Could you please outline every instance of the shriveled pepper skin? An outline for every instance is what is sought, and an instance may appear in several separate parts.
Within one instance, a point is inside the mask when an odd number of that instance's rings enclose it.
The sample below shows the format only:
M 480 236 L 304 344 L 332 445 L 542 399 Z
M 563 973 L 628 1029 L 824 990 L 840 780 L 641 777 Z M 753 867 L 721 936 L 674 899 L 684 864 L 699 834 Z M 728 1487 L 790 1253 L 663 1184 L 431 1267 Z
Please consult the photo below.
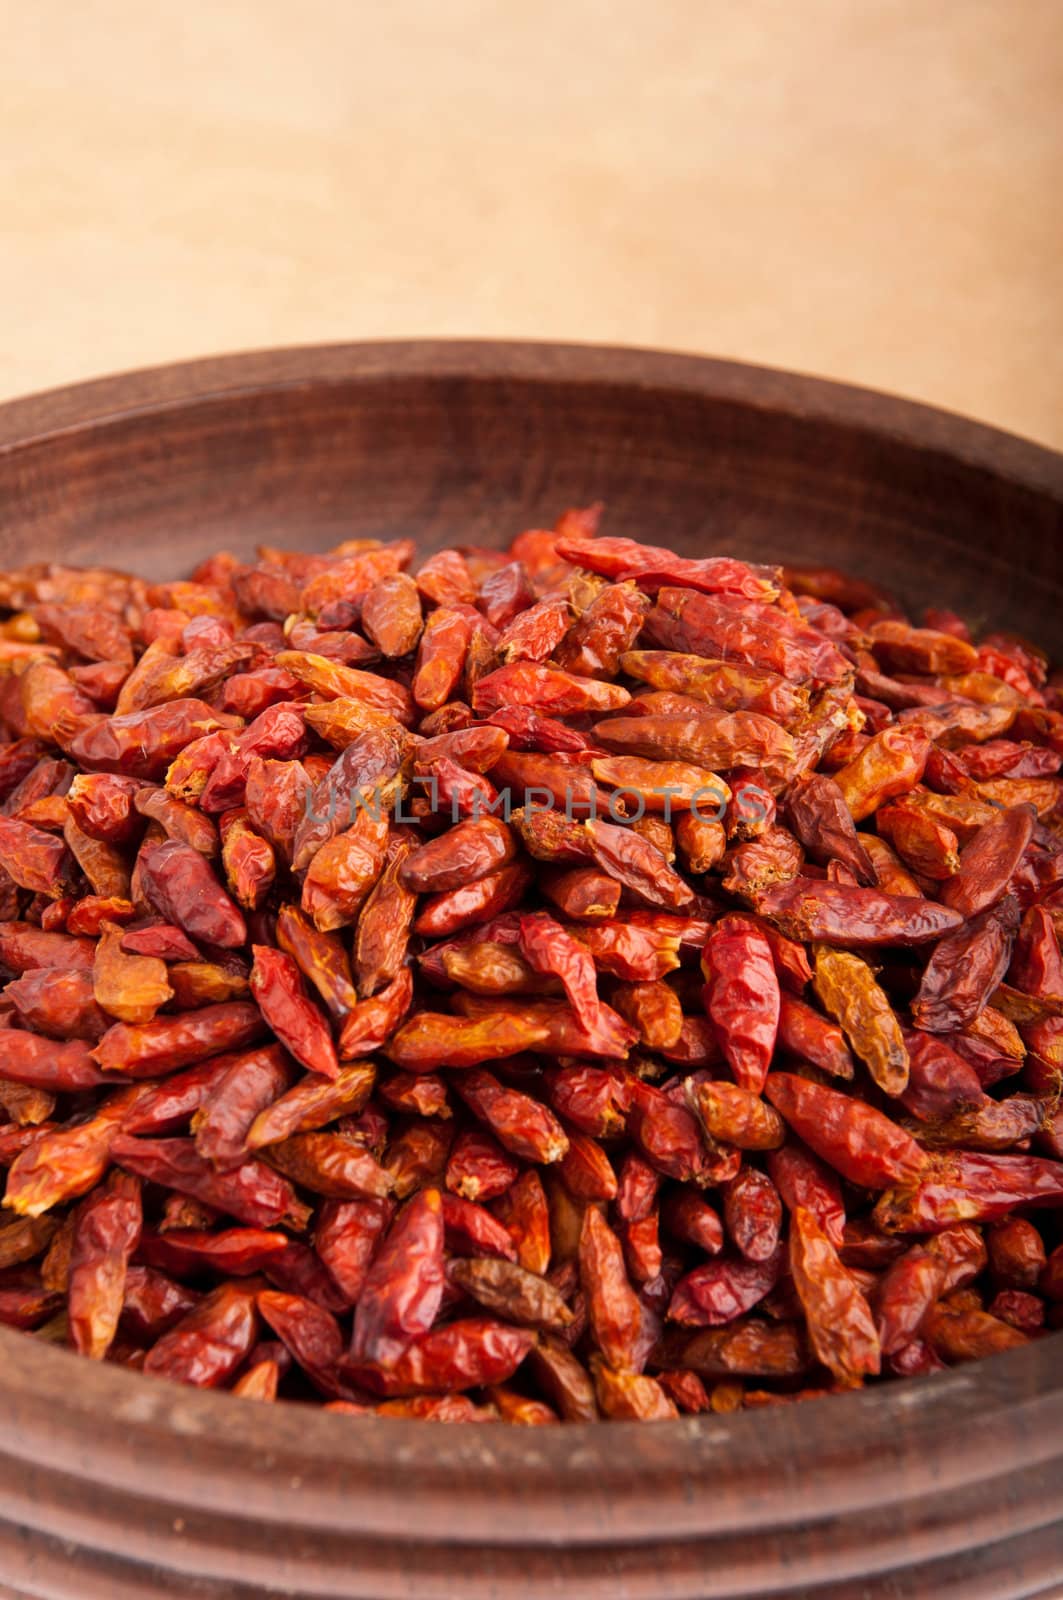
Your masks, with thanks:
M 115 1337 L 124 1299 L 127 1267 L 141 1235 L 142 1213 L 140 1182 L 126 1173 L 113 1172 L 104 1186 L 82 1202 L 77 1215 L 71 1249 L 68 1294 L 68 1310 L 72 1338 L 78 1353 L 102 1360 Z
M 142 854 L 140 860 L 141 879 L 146 894 L 155 908 L 164 918 L 180 927 L 193 939 L 227 948 L 236 948 L 246 943 L 247 929 L 243 916 L 219 883 L 211 867 L 196 849 L 177 840 L 170 840 Z
M 296 964 L 290 956 L 256 945 L 251 976 L 252 992 L 264 1019 L 298 1062 L 310 1070 L 334 1079 L 339 1074 L 339 1065 L 327 1022 L 307 995 L 302 977 Z
M 925 968 L 920 986 L 911 1006 L 912 1016 L 919 1026 L 933 1032 L 947 1032 L 967 1026 L 976 1020 L 1007 972 L 1020 913 L 1013 897 L 1008 896 L 995 906 L 972 917 L 962 928 L 940 940 Z
M 833 1090 L 786 1073 L 770 1073 L 765 1088 L 766 1095 L 788 1124 L 825 1162 L 850 1182 L 869 1188 L 885 1188 L 892 1182 L 917 1179 L 927 1162 L 923 1152 L 907 1133 L 874 1107 Z
M 903 1093 L 909 1077 L 908 1054 L 902 1030 L 886 996 L 866 962 L 851 953 L 822 947 L 816 951 L 814 983 L 815 992 L 824 1007 L 843 1029 L 855 1053 L 866 1065 L 877 1086 L 886 1094 L 895 1097 Z
M 763 1088 L 776 1043 L 781 992 L 767 938 L 756 925 L 741 918 L 725 918 L 713 926 L 701 960 L 706 980 L 706 1009 L 716 1029 L 736 1083 L 758 1095 Z
M 926 899 L 884 894 L 877 890 L 798 877 L 760 894 L 756 909 L 775 923 L 781 932 L 793 938 L 815 940 L 860 948 L 878 946 L 915 947 L 930 943 L 959 928 L 963 919 L 955 911 Z
M 437 1190 L 425 1190 L 408 1204 L 396 1218 L 364 1282 L 355 1317 L 351 1355 L 357 1361 L 375 1362 L 385 1368 L 394 1367 L 410 1344 L 432 1326 L 442 1298 L 444 1278 L 442 1197 Z
M 837 1379 L 845 1385 L 858 1384 L 865 1375 L 877 1375 L 881 1362 L 880 1341 L 868 1303 L 812 1213 L 798 1206 L 791 1218 L 790 1262 L 797 1291 L 805 1309 L 812 1345 L 821 1361 L 831 1369 Z

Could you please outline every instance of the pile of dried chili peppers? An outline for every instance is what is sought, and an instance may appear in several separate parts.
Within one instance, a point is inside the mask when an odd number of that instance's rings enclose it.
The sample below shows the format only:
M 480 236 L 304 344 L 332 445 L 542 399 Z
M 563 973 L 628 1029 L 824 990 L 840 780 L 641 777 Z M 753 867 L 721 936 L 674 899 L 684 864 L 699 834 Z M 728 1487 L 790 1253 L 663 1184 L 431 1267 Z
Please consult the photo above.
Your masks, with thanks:
M 254 566 L 220 553 L 179 583 L 52 565 L 0 573 L 0 1095 L 5 1217 L 0 1226 L 0 1321 L 97 1359 L 259 1399 L 321 1400 L 337 1412 L 522 1423 L 659 1418 L 780 1403 L 1008 1350 L 1063 1324 L 1063 783 L 1063 693 L 1035 646 L 999 632 L 975 643 L 960 617 L 934 608 L 913 625 L 885 593 L 831 571 L 769 568 L 600 536 L 597 507 L 519 536 L 509 550 L 445 549 L 416 565 L 412 542 L 352 541 L 321 555 L 262 548 Z

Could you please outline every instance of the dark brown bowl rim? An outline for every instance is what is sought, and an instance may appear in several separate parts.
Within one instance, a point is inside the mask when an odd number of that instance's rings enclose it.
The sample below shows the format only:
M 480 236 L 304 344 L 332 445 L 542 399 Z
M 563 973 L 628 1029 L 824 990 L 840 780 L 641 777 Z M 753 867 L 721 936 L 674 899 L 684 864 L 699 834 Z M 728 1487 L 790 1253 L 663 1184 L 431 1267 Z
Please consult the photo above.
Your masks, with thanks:
M 46 390 L 0 403 L 0 453 L 25 448 L 60 433 L 110 424 L 145 412 L 158 413 L 265 390 L 413 379 L 483 378 L 679 391 L 876 433 L 923 450 L 936 451 L 1053 496 L 1063 496 L 1063 452 L 941 408 L 851 384 L 770 367 L 644 347 L 526 341 L 456 339 L 310 344 L 207 357 L 143 368 Z
M 351 1419 L 302 1406 L 261 1407 L 87 1361 L 2 1328 L 0 1392 L 18 1399 L 21 1457 L 55 1467 L 68 1447 L 75 1462 L 97 1428 L 90 1473 L 96 1482 L 136 1491 L 154 1446 L 169 1476 L 151 1489 L 176 1505 L 212 1508 L 218 1480 L 201 1470 L 205 1460 L 227 1472 L 235 1506 L 248 1517 L 275 1509 L 278 1473 L 288 1486 L 287 1516 L 304 1527 L 347 1525 L 418 1538 L 400 1483 L 409 1476 L 422 1508 L 434 1497 L 444 1517 L 457 1479 L 463 1485 L 462 1520 L 453 1537 L 519 1542 L 530 1538 L 523 1492 L 539 1516 L 551 1505 L 555 1538 L 604 1543 L 618 1534 L 607 1513 L 613 1496 L 622 1496 L 625 1538 L 660 1538 L 662 1504 L 674 1536 L 715 1526 L 710 1487 L 724 1473 L 732 1488 L 748 1481 L 749 1503 L 737 1511 L 733 1491 L 721 1500 L 721 1527 L 781 1526 L 802 1516 L 800 1480 L 815 1473 L 818 1515 L 879 1503 L 889 1474 L 904 1469 L 904 1497 L 968 1485 L 1029 1467 L 1057 1446 L 1032 1428 L 1042 1406 L 1063 1397 L 1063 1335 L 1050 1336 L 1014 1352 L 938 1375 L 788 1407 L 656 1424 L 569 1425 L 563 1428 L 443 1427 L 373 1418 Z M 677 391 L 888 436 L 915 449 L 933 451 L 1063 501 L 1063 454 L 937 408 L 829 380 L 699 356 L 632 348 L 463 340 L 314 345 L 176 363 L 64 387 L 0 405 L 0 456 L 134 416 L 167 414 L 265 390 L 417 379 L 473 378 Z M 864 1443 L 854 1463 L 854 1439 Z

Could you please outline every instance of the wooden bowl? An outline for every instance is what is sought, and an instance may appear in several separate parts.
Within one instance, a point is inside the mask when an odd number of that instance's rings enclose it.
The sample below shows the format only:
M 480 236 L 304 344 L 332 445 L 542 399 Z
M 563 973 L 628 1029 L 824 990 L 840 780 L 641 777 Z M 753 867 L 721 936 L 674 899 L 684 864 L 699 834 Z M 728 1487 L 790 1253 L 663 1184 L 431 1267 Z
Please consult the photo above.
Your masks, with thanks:
M 265 1596 L 440 1600 L 817 1596 L 825 1600 L 967 1600 L 1056 1594 L 1063 1565 L 1063 1334 L 954 1372 L 795 1407 L 666 1423 L 529 1430 L 346 1419 L 291 1405 L 270 1408 L 101 1367 L 0 1329 L 0 1593 L 60 1600 L 247 1600 Z M 428 544 L 500 541 L 595 497 L 608 502 L 607 531 L 680 546 L 843 565 L 908 595 L 1021 629 L 1063 655 L 1063 457 L 935 410 L 827 383 L 713 361 L 635 351 L 527 345 L 414 343 L 298 350 L 205 361 L 85 385 L 0 407 L 0 553 L 5 564 L 42 558 L 127 565 L 152 575 L 176 575 L 220 545 L 246 555 L 258 540 L 313 548 L 354 534 L 415 534 Z

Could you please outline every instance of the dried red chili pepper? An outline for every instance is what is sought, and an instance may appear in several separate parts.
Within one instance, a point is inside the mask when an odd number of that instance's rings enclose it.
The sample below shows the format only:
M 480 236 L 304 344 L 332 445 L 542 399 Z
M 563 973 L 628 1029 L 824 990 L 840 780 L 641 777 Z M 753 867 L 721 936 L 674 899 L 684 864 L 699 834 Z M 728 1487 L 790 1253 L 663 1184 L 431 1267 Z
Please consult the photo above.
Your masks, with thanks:
M 538 976 L 516 946 L 491 939 L 477 939 L 466 942 L 458 941 L 436 950 L 445 978 L 465 990 L 487 996 L 495 995 L 544 994 L 561 987 L 556 979 Z
M 1063 1163 L 1039 1157 L 958 1151 L 926 1156 L 923 1173 L 908 1184 L 883 1193 L 875 1209 L 876 1220 L 884 1232 L 933 1232 L 960 1222 L 997 1220 L 1018 1207 L 1058 1204 L 1063 1195 Z
M 486 715 L 510 706 L 530 706 L 557 716 L 618 710 L 629 704 L 630 694 L 620 686 L 531 662 L 519 662 L 501 667 L 478 682 L 473 695 L 473 709 L 478 714 Z
M 223 1284 L 209 1294 L 169 1331 L 161 1336 L 146 1355 L 143 1368 L 145 1372 L 202 1387 L 219 1387 L 235 1374 L 253 1346 L 258 1328 L 254 1294 L 242 1285 Z
M 274 884 L 277 869 L 275 852 L 270 842 L 252 829 L 244 809 L 223 813 L 219 823 L 222 840 L 222 863 L 228 885 L 236 902 L 247 910 L 256 910 L 264 903 Z
M 231 1393 L 245 1398 L 268 1402 L 276 1401 L 281 1366 L 276 1361 L 267 1359 L 257 1361 L 253 1365 L 249 1365 L 233 1384 Z
M 679 997 L 665 982 L 655 981 L 617 985 L 611 997 L 616 1011 L 637 1030 L 639 1041 L 646 1049 L 666 1052 L 675 1048 L 682 1036 L 684 1018 Z
M 1046 1306 L 1038 1296 L 1016 1290 L 1004 1290 L 995 1295 L 987 1309 L 990 1314 L 1028 1335 L 1037 1335 L 1044 1326 L 1046 1318 Z
M 675 1418 L 679 1415 L 677 1407 L 657 1380 L 649 1376 L 615 1371 L 599 1357 L 591 1357 L 591 1364 L 598 1404 L 602 1415 L 612 1420 L 627 1421 L 660 1421 Z
M 153 1269 L 138 1265 L 130 1265 L 126 1272 L 124 1297 L 120 1320 L 120 1330 L 140 1342 L 153 1343 L 192 1310 L 199 1301 L 199 1295 Z
M 116 1023 L 108 1029 L 92 1053 L 101 1070 L 134 1078 L 154 1078 L 212 1055 L 255 1043 L 264 1031 L 262 1017 L 255 1006 L 240 1001 L 206 1006 L 199 1010 L 172 1017 L 160 1017 L 141 1025 Z
M 724 1185 L 724 1219 L 728 1235 L 742 1256 L 749 1261 L 764 1261 L 772 1258 L 778 1245 L 783 1219 L 783 1208 L 779 1193 L 769 1177 L 757 1168 L 743 1165 L 736 1177 Z
M 1019 921 L 1019 909 L 1013 897 L 1007 896 L 998 904 L 970 919 L 962 928 L 940 940 L 929 960 L 911 1008 L 913 1018 L 920 1027 L 935 1032 L 946 1032 L 965 1027 L 974 1021 L 996 990 L 1009 966 L 1012 948 Z
M 1050 914 L 1040 905 L 1033 905 L 1025 912 L 1013 947 L 1009 978 L 1013 986 L 1031 996 L 1063 995 L 1063 958 Z
M 942 900 L 968 919 L 989 908 L 1004 895 L 1030 841 L 1036 822 L 1036 814 L 1032 806 L 1020 805 L 1002 812 L 994 820 L 983 825 L 962 851 L 957 871 L 942 888 Z
M 390 732 L 368 731 L 361 734 L 343 749 L 310 794 L 301 796 L 302 814 L 295 827 L 291 850 L 293 867 L 297 872 L 306 869 L 323 846 L 350 827 L 360 816 L 375 821 L 386 815 L 400 787 L 400 772 L 403 755 L 403 738 Z
M 403 573 L 396 573 L 379 579 L 365 595 L 361 607 L 360 626 L 385 657 L 394 658 L 405 656 L 415 649 L 423 627 L 422 606 L 417 586 L 409 576 Z
M 756 765 L 793 756 L 795 746 L 790 735 L 773 720 L 751 711 L 726 712 L 699 705 L 695 715 L 642 714 L 614 717 L 594 725 L 595 740 L 621 757 L 642 757 L 654 762 L 689 763 L 714 773 L 729 768 Z M 712 785 L 712 796 L 706 803 L 705 814 L 713 814 L 719 807 L 720 793 Z
M 402 886 L 415 893 L 437 893 L 455 889 L 483 878 L 505 866 L 516 852 L 510 829 L 492 817 L 485 817 L 479 820 L 462 822 L 445 834 L 415 849 L 402 860 L 398 873 Z
M 804 1341 L 794 1324 L 773 1324 L 755 1317 L 739 1319 L 729 1326 L 708 1329 L 691 1334 L 678 1329 L 670 1330 L 662 1344 L 669 1359 L 681 1359 L 686 1368 L 707 1379 L 730 1378 L 753 1378 L 776 1379 L 796 1376 L 807 1370 L 809 1363 Z M 712 1410 L 731 1410 L 734 1406 L 717 1402 L 719 1384 L 712 1395 Z M 741 1405 L 742 1389 L 738 1384 L 738 1400 Z
M 536 602 L 509 621 L 498 637 L 497 653 L 503 663 L 528 661 L 541 663 L 548 659 L 565 636 L 571 620 L 571 612 L 567 602 L 560 598 L 545 598 Z
M 43 1090 L 72 1092 L 99 1087 L 111 1081 L 95 1065 L 87 1042 L 77 1039 L 64 1042 L 44 1038 L 20 1029 L 0 1028 L 0 1060 L 3 1066 L 3 1076 L 12 1082 Z
M 833 1245 L 811 1212 L 799 1207 L 791 1215 L 790 1262 L 797 1290 L 805 1312 L 810 1341 L 817 1356 L 844 1386 L 859 1384 L 864 1376 L 877 1374 L 882 1360 L 879 1339 L 871 1311 L 850 1270 L 843 1265 Z
M 573 1314 L 558 1291 L 546 1279 L 528 1271 L 515 1263 L 499 1258 L 480 1260 L 458 1259 L 450 1263 L 447 1276 L 487 1310 L 511 1322 L 535 1328 L 566 1328 L 573 1320 Z
M 311 917 L 319 931 L 332 931 L 353 921 L 384 861 L 390 827 L 386 815 L 374 816 L 364 810 L 359 812 L 349 828 L 326 841 L 314 854 L 304 876 L 301 909 Z
M 268 1148 L 268 1162 L 301 1188 L 328 1198 L 341 1200 L 383 1198 L 391 1192 L 393 1181 L 389 1172 L 366 1150 L 341 1135 L 321 1131 L 294 1134 Z
M 147 1181 L 161 1183 L 253 1226 L 269 1227 L 282 1221 L 297 1229 L 304 1227 L 311 1213 L 298 1199 L 292 1186 L 261 1161 L 249 1157 L 238 1167 L 223 1171 L 216 1170 L 200 1156 L 190 1138 L 146 1139 L 121 1132 L 111 1143 L 109 1153 L 116 1163 Z
M 944 1292 L 973 1279 L 985 1265 L 986 1251 L 976 1230 L 965 1226 L 945 1230 L 923 1244 L 917 1244 L 896 1259 L 882 1276 L 875 1293 L 876 1318 L 883 1355 L 896 1355 L 917 1337 L 930 1310 Z
M 115 1336 L 124 1303 L 126 1270 L 139 1240 L 142 1222 L 140 1181 L 122 1172 L 112 1172 L 105 1184 L 82 1202 L 78 1210 L 71 1247 L 68 1292 L 68 1314 L 72 1341 L 79 1353 L 98 1360 L 105 1358 Z
M 931 747 L 931 740 L 921 727 L 897 727 L 891 726 L 874 735 L 866 747 L 850 762 L 834 774 L 834 782 L 841 791 L 854 822 L 862 821 L 887 800 L 910 791 L 921 781 Z
M 222 731 L 235 732 L 241 725 L 241 719 L 213 709 L 199 698 L 175 698 L 167 703 L 95 720 L 75 735 L 66 747 L 72 758 L 91 771 L 102 771 L 154 781 L 162 780 L 173 762 L 191 742 Z
M 258 1292 L 256 1303 L 259 1313 L 286 1346 L 294 1362 L 320 1392 L 332 1399 L 355 1399 L 359 1392 L 345 1382 L 338 1371 L 345 1349 L 344 1335 L 334 1315 L 304 1296 L 272 1290 Z
M 764 1093 L 794 1131 L 825 1161 L 849 1181 L 870 1188 L 886 1188 L 891 1183 L 918 1179 L 927 1159 L 914 1140 L 890 1119 L 870 1105 L 792 1074 L 775 1072 L 769 1074 Z
M 842 1030 L 795 996 L 783 990 L 781 994 L 777 1043 L 782 1050 L 808 1062 L 834 1077 L 850 1081 L 855 1075 L 854 1062 Z
M 610 1201 L 617 1194 L 617 1179 L 607 1154 L 595 1141 L 580 1133 L 574 1131 L 567 1135 L 568 1147 L 560 1162 L 561 1175 L 571 1194 L 581 1201 Z
M 845 1238 L 846 1219 L 840 1183 L 834 1173 L 797 1141 L 791 1140 L 779 1150 L 769 1153 L 766 1159 L 767 1169 L 789 1212 L 801 1206 L 813 1214 L 832 1243 L 840 1248 Z
M 770 670 L 800 683 L 809 678 L 822 683 L 840 682 L 847 676 L 849 666 L 839 651 L 815 631 L 796 625 L 787 617 L 766 605 L 731 604 L 728 599 L 678 587 L 662 587 L 658 594 L 656 607 L 649 613 L 644 633 L 654 645 L 717 659 L 742 661 L 747 666 Z
M 247 1137 L 258 1116 L 289 1088 L 295 1075 L 293 1064 L 278 1044 L 220 1059 L 218 1075 L 212 1082 L 192 1117 L 191 1125 L 198 1153 L 219 1169 L 238 1167 L 248 1154 Z
M 65 844 L 51 835 L 26 823 L 0 816 L 0 864 L 20 887 L 58 899 L 67 892 L 73 881 L 73 863 Z
M 679 1280 L 672 1295 L 668 1310 L 669 1319 L 687 1326 L 711 1327 L 729 1323 L 759 1303 L 774 1287 L 778 1280 L 785 1252 L 783 1247 L 777 1247 L 771 1256 L 761 1262 L 723 1256 L 697 1267 Z
M 407 1071 L 435 1071 L 443 1067 L 470 1067 L 512 1055 L 523 1049 L 548 1043 L 549 1030 L 545 1022 L 526 1021 L 517 1013 L 496 1015 L 483 1019 L 456 1017 L 441 1013 L 421 1011 L 394 1034 L 387 1047 L 389 1060 Z
M 212 1232 L 191 1228 L 168 1229 L 165 1233 L 145 1232 L 138 1243 L 138 1258 L 153 1268 L 161 1269 L 177 1278 L 196 1277 L 208 1270 L 227 1275 L 249 1276 L 262 1270 L 267 1262 L 283 1253 L 290 1241 L 281 1231 L 244 1226 Z
M 786 793 L 786 813 L 797 837 L 812 859 L 825 865 L 834 860 L 841 861 L 853 871 L 858 883 L 867 886 L 877 883 L 877 874 L 848 808 L 845 795 L 837 781 L 821 773 L 809 773 L 798 779 Z
M 789 726 L 808 705 L 808 689 L 770 670 L 665 650 L 632 650 L 622 655 L 620 665 L 626 675 L 645 683 L 659 691 L 676 691 L 727 711 L 747 710 L 773 717 Z
M 564 531 L 555 543 L 558 556 L 593 572 L 617 579 L 638 575 L 640 582 L 651 575 L 683 571 L 683 580 L 661 579 L 649 587 L 659 587 L 661 581 L 684 581 L 693 589 L 704 589 L 709 593 L 721 591 L 761 598 L 774 598 L 779 592 L 779 569 L 759 567 L 725 557 L 706 558 L 700 561 L 686 560 L 667 549 L 621 538 L 597 538 L 591 543 L 595 530 L 576 529 L 570 533 Z
M 716 1255 L 722 1250 L 724 1242 L 723 1226 L 716 1211 L 696 1190 L 686 1186 L 666 1190 L 661 1205 L 661 1224 L 671 1236 L 682 1243 L 689 1244 L 709 1255 Z
M 161 916 L 180 927 L 192 938 L 225 948 L 236 948 L 246 943 L 247 931 L 243 917 L 218 882 L 208 862 L 192 847 L 175 839 L 141 852 L 139 866 L 144 891 Z
M 93 991 L 99 1008 L 117 1021 L 133 1024 L 149 1023 L 160 1008 L 173 998 L 174 992 L 169 983 L 165 963 L 156 957 L 127 953 L 123 947 L 123 929 L 113 922 L 103 922 L 94 962 Z
M 518 1090 L 506 1087 L 487 1072 L 471 1071 L 463 1074 L 457 1085 L 458 1091 L 473 1112 L 485 1122 L 502 1145 L 516 1156 L 538 1163 L 549 1164 L 562 1158 L 569 1147 L 568 1137 L 550 1110 Z
M 593 1340 L 611 1366 L 621 1371 L 638 1372 L 645 1357 L 640 1351 L 642 1318 L 640 1303 L 629 1282 L 620 1241 L 594 1206 L 589 1206 L 584 1214 L 579 1253 L 580 1275 L 587 1304 Z
M 575 1013 L 584 1027 L 593 1028 L 598 1022 L 600 1011 L 594 962 L 586 947 L 570 934 L 547 913 L 541 912 L 520 917 L 519 949 L 534 971 L 546 976 L 556 976 L 561 982 Z
M 94 944 L 88 939 L 72 937 L 60 932 L 42 930 L 24 921 L 0 922 L 0 959 L 5 967 L 18 974 L 41 968 L 91 968 L 94 960 Z
M 632 911 L 621 922 L 607 921 L 595 924 L 582 924 L 568 930 L 589 949 L 599 969 L 629 982 L 655 981 L 680 966 L 681 934 L 646 926 L 637 922 L 638 913 Z M 699 943 L 704 943 L 707 927 Z
M 1003 1289 L 1033 1290 L 1037 1287 L 1047 1262 L 1045 1245 L 1035 1225 L 1023 1217 L 1006 1217 L 986 1230 L 986 1245 L 991 1273 L 995 1282 Z
M 298 967 L 292 957 L 256 944 L 253 948 L 254 960 L 251 975 L 251 988 L 262 1016 L 297 1061 L 308 1069 L 333 1079 L 338 1076 L 339 1066 L 334 1046 L 325 1019 L 309 999 Z
M 1024 1345 L 1030 1336 L 986 1312 L 967 1308 L 952 1309 L 944 1302 L 932 1309 L 927 1320 L 926 1337 L 933 1351 L 946 1362 L 975 1359 Z
M 345 1368 L 355 1380 L 380 1393 L 401 1396 L 488 1386 L 506 1381 L 515 1372 L 537 1339 L 533 1332 L 483 1318 L 467 1318 L 435 1328 L 412 1341 L 390 1367 L 350 1361 Z
M 367 1273 L 356 1308 L 351 1353 L 354 1360 L 394 1368 L 412 1342 L 432 1327 L 442 1299 L 444 1283 L 444 1229 L 441 1194 L 430 1188 L 409 1201 L 392 1224 Z
M 528 1363 L 548 1398 L 565 1421 L 587 1422 L 597 1420 L 599 1413 L 594 1384 L 586 1369 L 561 1340 L 549 1334 L 540 1334 L 528 1357 Z
M 516 1262 L 518 1253 L 511 1234 L 502 1222 L 484 1207 L 451 1193 L 443 1193 L 442 1199 L 445 1239 L 448 1249 L 460 1255 L 472 1257 L 480 1254 Z
M 167 975 L 173 991 L 173 1003 L 179 1010 L 194 1010 L 207 1005 L 246 997 L 250 991 L 245 966 L 239 960 L 222 960 L 216 962 L 198 961 L 175 964 L 169 968 Z
M 775 1046 L 778 1025 L 780 992 L 770 948 L 764 935 L 754 923 L 742 918 L 726 917 L 712 927 L 703 953 L 702 965 L 706 980 L 706 1009 L 718 1033 L 726 1058 L 738 1084 L 756 1094 L 762 1090 Z
M 670 866 L 659 850 L 630 830 L 596 820 L 590 820 L 584 825 L 588 840 L 590 853 L 599 867 L 645 901 L 672 910 L 679 909 L 693 901 L 694 892 Z
M 434 938 L 446 937 L 464 928 L 491 920 L 519 904 L 531 880 L 531 873 L 522 861 L 516 861 L 470 885 L 431 897 L 413 922 L 413 931 L 423 936 Z
M 129 1095 L 120 1116 L 122 1131 L 139 1134 L 171 1133 L 183 1131 L 189 1124 L 192 1117 L 212 1089 L 225 1075 L 233 1060 L 233 1055 L 222 1054 L 155 1081 L 138 1085 L 135 1091 Z
M 635 1081 L 632 1085 L 632 1103 L 628 1118 L 627 1130 L 648 1162 L 662 1174 L 682 1183 L 693 1182 L 703 1187 L 716 1179 L 713 1160 L 703 1141 L 696 1118 L 684 1106 L 675 1103 L 659 1090 L 645 1082 Z
M 57 1231 L 58 1223 L 54 1218 L 48 1216 L 19 1218 L 0 1226 L 0 1268 L 6 1269 L 33 1260 L 49 1251 Z M 42 1262 L 42 1283 L 45 1289 L 58 1289 L 60 1285 L 49 1282 Z
M 937 940 L 960 927 L 962 919 L 949 908 L 925 899 L 884 894 L 877 890 L 826 882 L 804 877 L 796 877 L 761 894 L 756 908 L 790 937 L 821 941 L 859 948 L 880 945 L 916 946 Z
M 507 1184 L 494 1200 L 493 1208 L 512 1238 L 519 1264 L 527 1270 L 544 1275 L 550 1266 L 551 1244 L 549 1208 L 541 1180 L 534 1169 L 527 1169 Z M 451 1187 L 448 1165 L 447 1188 Z
M 175 798 L 163 789 L 142 785 L 136 789 L 133 800 L 136 812 L 159 823 L 169 837 L 188 844 L 208 858 L 217 856 L 219 848 L 218 831 L 213 822 L 194 807 Z M 76 854 L 78 850 L 72 841 L 68 841 Z
M 327 699 L 346 697 L 362 700 L 372 709 L 383 712 L 404 724 L 413 721 L 413 707 L 409 692 L 400 685 L 375 674 L 349 667 L 314 652 L 280 651 L 274 658 L 275 665 L 289 672 L 309 688 Z
M 314 1234 L 314 1249 L 348 1305 L 357 1305 L 375 1253 L 394 1215 L 396 1205 L 390 1198 L 339 1201 L 325 1200 L 317 1209 Z
M 884 1093 L 895 1097 L 902 1094 L 908 1082 L 909 1070 L 908 1054 L 902 1030 L 887 997 L 867 963 L 854 954 L 823 946 L 816 949 L 814 987 L 818 1000 L 843 1029 L 855 1054 L 865 1063 L 875 1083 Z
M 470 1128 L 461 1131 L 455 1139 L 447 1159 L 445 1177 L 446 1188 L 471 1201 L 488 1200 L 505 1194 L 517 1180 L 520 1170 L 518 1161 L 505 1150 L 497 1140 L 485 1130 Z
M 688 1079 L 688 1103 L 699 1117 L 706 1131 L 712 1138 L 745 1150 L 772 1150 L 782 1146 L 786 1137 L 786 1129 L 781 1117 L 756 1094 L 750 1090 L 724 1081 L 708 1081 L 697 1083 Z

